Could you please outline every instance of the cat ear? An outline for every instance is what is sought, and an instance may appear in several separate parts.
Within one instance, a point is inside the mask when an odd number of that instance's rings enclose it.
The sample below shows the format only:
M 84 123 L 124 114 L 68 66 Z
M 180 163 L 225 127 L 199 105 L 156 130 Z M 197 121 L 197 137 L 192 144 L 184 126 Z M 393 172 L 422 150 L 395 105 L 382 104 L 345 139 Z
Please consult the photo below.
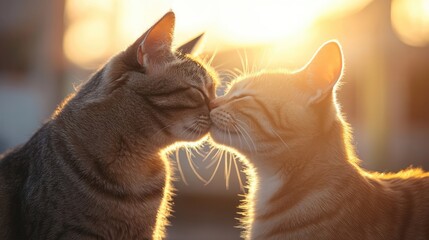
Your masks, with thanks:
M 165 62 L 171 55 L 171 48 L 173 39 L 173 35 L 175 23 L 175 14 L 171 11 L 167 13 L 156 23 L 143 35 L 143 39 L 140 43 L 135 54 L 137 54 L 137 61 L 141 67 L 147 68 L 153 64 Z
M 195 47 L 203 36 L 204 34 L 204 32 L 193 39 L 184 44 L 177 48 L 177 51 L 183 54 L 191 54 Z
M 327 96 L 332 93 L 333 89 L 335 85 L 341 77 L 343 72 L 343 56 L 340 44 L 336 41 L 329 41 L 320 47 L 306 66 L 304 70 L 305 74 L 305 83 L 306 87 L 310 92 L 311 96 L 309 100 L 308 104 L 316 103 L 321 101 Z

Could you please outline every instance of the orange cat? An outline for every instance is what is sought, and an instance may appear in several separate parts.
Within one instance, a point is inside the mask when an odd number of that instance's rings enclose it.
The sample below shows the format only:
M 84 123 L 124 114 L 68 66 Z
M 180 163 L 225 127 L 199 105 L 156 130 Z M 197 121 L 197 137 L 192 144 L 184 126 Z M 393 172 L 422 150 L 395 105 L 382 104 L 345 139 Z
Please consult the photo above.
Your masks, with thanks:
M 335 87 L 343 72 L 343 60 L 341 48 L 337 42 L 331 41 L 322 46 L 311 60 L 304 68 L 297 72 L 275 71 L 264 71 L 246 76 L 236 80 L 226 95 L 211 102 L 211 138 L 217 143 L 233 147 L 247 159 L 249 167 L 254 169 L 253 184 L 250 188 L 245 207 L 248 216 L 243 221 L 246 239 L 339 239 L 343 240 L 382 239 L 390 240 L 401 239 L 420 240 L 429 239 L 429 174 L 417 169 L 410 169 L 394 174 L 368 173 L 357 166 L 357 159 L 351 141 L 350 131 L 335 100 Z

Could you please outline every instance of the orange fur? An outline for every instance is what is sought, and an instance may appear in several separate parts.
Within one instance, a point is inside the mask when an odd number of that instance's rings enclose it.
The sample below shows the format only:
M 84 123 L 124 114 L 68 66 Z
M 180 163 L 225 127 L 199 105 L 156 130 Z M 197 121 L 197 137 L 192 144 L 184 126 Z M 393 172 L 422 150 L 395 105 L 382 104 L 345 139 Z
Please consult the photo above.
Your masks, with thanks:
M 211 104 L 213 108 L 210 114 L 212 119 L 211 136 L 214 142 L 232 147 L 241 153 L 254 171 L 250 178 L 253 183 L 243 207 L 248 215 L 243 219 L 245 239 L 375 239 L 429 239 L 429 174 L 420 169 L 410 169 L 395 173 L 374 173 L 366 172 L 357 165 L 358 160 L 351 142 L 351 132 L 340 111 L 334 96 L 337 82 L 342 77 L 343 61 L 341 48 L 337 42 L 329 42 L 320 48 L 311 61 L 304 68 L 297 72 L 275 71 L 264 71 L 246 76 L 233 84 L 226 95 L 218 98 Z

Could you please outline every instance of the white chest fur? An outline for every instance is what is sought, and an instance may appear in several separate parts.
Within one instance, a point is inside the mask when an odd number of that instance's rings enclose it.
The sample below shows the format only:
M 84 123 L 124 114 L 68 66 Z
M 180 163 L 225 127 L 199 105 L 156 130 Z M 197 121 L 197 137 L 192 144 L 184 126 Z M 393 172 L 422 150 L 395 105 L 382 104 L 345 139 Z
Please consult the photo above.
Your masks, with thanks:
M 263 214 L 266 210 L 267 206 L 269 206 L 269 202 L 272 197 L 279 189 L 282 185 L 283 183 L 280 177 L 281 176 L 276 175 L 268 176 L 268 177 L 261 175 L 259 181 L 257 184 L 257 191 L 256 191 L 254 200 L 255 202 L 255 213 L 258 214 Z

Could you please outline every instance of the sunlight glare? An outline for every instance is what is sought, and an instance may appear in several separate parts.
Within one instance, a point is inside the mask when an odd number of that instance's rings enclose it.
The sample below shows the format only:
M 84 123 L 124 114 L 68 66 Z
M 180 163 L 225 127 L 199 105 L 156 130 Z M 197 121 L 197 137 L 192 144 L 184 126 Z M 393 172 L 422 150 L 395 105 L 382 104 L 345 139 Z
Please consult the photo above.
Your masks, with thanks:
M 106 22 L 100 19 L 95 18 L 93 19 L 88 19 L 84 21 L 76 21 L 71 24 L 67 30 L 64 37 L 64 49 L 66 57 L 73 62 L 82 66 L 86 66 L 89 68 L 97 67 L 96 61 L 99 61 L 104 58 L 107 58 L 110 53 L 109 50 L 109 42 L 110 36 L 109 31 L 109 27 Z
M 249 1 L 243 0 L 231 2 L 232 1 L 223 0 L 223 5 L 228 7 L 223 8 L 222 12 L 217 21 L 217 33 L 226 41 L 234 43 L 238 45 L 267 43 L 282 39 L 283 41 L 307 34 L 313 24 L 323 18 L 337 18 L 361 9 L 368 4 L 372 0 L 341 1 L 343 0 L 302 0 L 298 1 L 294 0 L 276 1 L 271 0 L 263 1 Z
M 235 1 L 228 3 L 229 7 L 224 10 L 220 19 L 218 20 L 221 27 L 218 31 L 223 36 L 225 40 L 240 44 L 252 44 L 270 41 L 282 37 L 291 37 L 298 32 L 304 30 L 310 25 L 313 18 L 313 13 L 309 11 L 305 11 L 305 5 L 301 2 L 285 2 L 280 6 L 272 2 L 268 2 L 261 4 L 257 2 Z
M 196 36 L 211 29 L 212 21 L 217 18 L 218 10 L 218 3 L 214 1 L 186 0 L 187 1 L 179 0 L 171 0 L 171 7 L 176 14 L 176 27 L 177 31 L 175 33 L 176 43 L 181 44 L 185 42 L 194 36 Z
M 405 43 L 412 46 L 426 46 L 429 42 L 429 0 L 393 0 L 392 3 L 391 17 L 392 23 L 393 28 L 398 35 L 401 40 Z
M 152 26 L 163 14 L 169 10 L 170 6 L 166 1 L 160 1 L 152 2 L 154 1 L 131 0 L 125 0 L 121 1 L 115 0 L 117 4 L 117 8 L 115 9 L 116 19 L 116 25 L 111 27 L 116 31 L 115 37 L 117 38 L 114 47 L 115 51 L 118 51 L 133 43 L 137 38 Z
M 224 0 L 213 1 L 183 0 L 160 0 L 155 2 L 147 0 L 95 0 L 91 1 L 77 0 L 68 0 L 66 6 L 66 13 L 67 25 L 64 42 L 64 50 L 68 59 L 72 62 L 84 68 L 91 68 L 103 62 L 110 56 L 128 46 L 166 12 L 171 9 L 176 13 L 176 28 L 174 45 L 178 45 L 203 32 L 206 33 L 204 50 L 209 51 L 220 49 L 243 47 L 251 45 L 280 43 L 289 47 L 303 40 L 312 38 L 313 28 L 319 20 L 327 18 L 333 19 L 350 14 L 363 8 L 373 0 L 356 0 L 352 1 L 332 0 L 287 0 L 283 1 L 265 0 L 238 0 L 234 1 Z
M 69 21 L 73 21 L 78 19 L 85 18 L 92 16 L 95 14 L 101 14 L 99 13 L 109 14 L 111 11 L 113 7 L 114 2 L 111 0 L 93 0 L 89 1 L 85 0 L 70 0 L 66 2 L 66 14 Z
M 108 17 L 112 11 L 114 4 L 113 0 L 96 0 L 92 1 L 76 0 L 66 2 L 66 21 L 68 25 L 65 32 L 63 45 L 65 56 L 73 63 L 85 68 L 93 68 L 97 67 L 98 63 L 105 60 L 109 56 L 112 37 L 111 30 L 109 23 Z

